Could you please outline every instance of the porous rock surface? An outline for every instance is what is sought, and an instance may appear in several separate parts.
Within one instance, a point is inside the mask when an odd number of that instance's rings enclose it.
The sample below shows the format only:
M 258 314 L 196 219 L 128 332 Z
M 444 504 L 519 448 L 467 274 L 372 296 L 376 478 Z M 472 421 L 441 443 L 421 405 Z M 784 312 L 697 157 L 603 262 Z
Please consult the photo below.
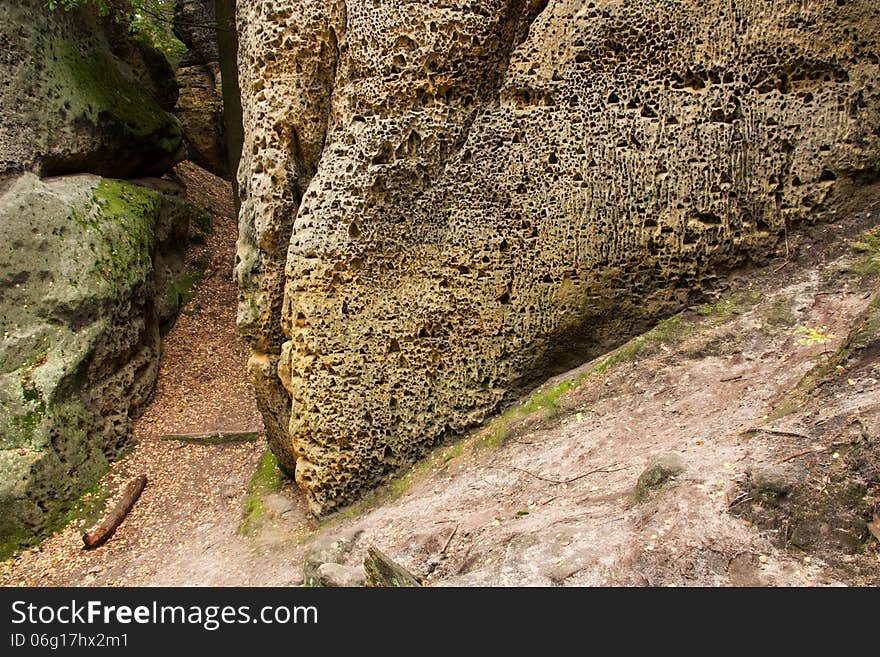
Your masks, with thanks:
M 130 438 L 130 422 L 150 398 L 157 372 L 160 343 L 160 325 L 178 310 L 174 278 L 180 272 L 190 213 L 184 202 L 141 186 L 85 174 L 41 180 L 31 173 L 6 181 L 0 195 L 0 403 L 0 552 L 4 557 L 21 542 L 52 527 L 68 502 L 90 486 Z
M 436 1 L 278 0 L 238 5 L 240 79 L 244 109 L 245 143 L 239 181 L 242 199 L 237 274 L 240 287 L 239 326 L 254 351 L 249 366 L 274 451 L 320 514 L 356 496 L 448 434 L 479 422 L 549 368 L 597 351 L 679 307 L 711 285 L 717 271 L 775 250 L 787 226 L 834 202 L 838 182 L 875 177 L 880 159 L 880 7 L 872 0 L 607 1 L 521 0 Z
M 175 113 L 181 124 L 190 159 L 202 167 L 222 177 L 229 177 L 224 130 L 222 83 L 214 0 L 177 0 L 175 4 L 175 34 L 186 46 L 188 50 L 179 63 L 176 75 L 180 90 Z
M 180 124 L 166 110 L 173 108 L 178 94 L 172 69 L 159 51 L 127 34 L 126 28 L 85 8 L 69 11 L 48 9 L 44 0 L 4 0 L 0 5 L 0 113 L 0 175 L 29 171 L 44 175 L 86 172 L 122 178 L 164 173 L 184 156 Z

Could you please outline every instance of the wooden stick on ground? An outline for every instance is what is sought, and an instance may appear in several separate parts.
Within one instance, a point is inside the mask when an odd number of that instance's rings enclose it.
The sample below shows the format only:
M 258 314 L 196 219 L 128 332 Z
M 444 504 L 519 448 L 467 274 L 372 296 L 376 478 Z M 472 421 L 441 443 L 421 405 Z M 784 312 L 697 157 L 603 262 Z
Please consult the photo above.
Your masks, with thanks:
M 748 427 L 738 432 L 742 435 L 749 433 L 761 433 L 759 432 L 788 437 L 794 437 L 812 440 L 812 438 L 805 434 L 792 431 L 782 430 L 764 426 L 757 426 L 753 427 Z
M 105 543 L 113 534 L 126 517 L 146 486 L 147 480 L 146 475 L 140 475 L 128 483 L 121 498 L 111 513 L 96 526 L 83 534 L 83 541 L 86 549 L 92 549 Z
M 460 523 L 456 523 L 456 524 L 452 531 L 449 535 L 444 545 L 440 550 L 440 554 L 445 554 L 447 549 L 456 533 L 459 529 Z
M 539 480 L 548 482 L 554 485 L 569 484 L 594 474 L 603 473 L 611 473 L 629 469 L 629 465 L 616 468 L 613 466 L 621 464 L 612 464 L 607 466 L 589 471 L 573 477 L 561 480 L 554 479 L 545 477 L 521 468 L 513 466 L 512 469 L 530 476 Z
M 778 461 L 779 464 L 785 463 L 800 457 L 805 456 L 811 454 L 817 454 L 826 451 L 827 447 L 815 447 L 810 449 L 799 452 L 786 457 Z
M 210 445 L 227 443 L 232 442 L 252 442 L 258 440 L 261 434 L 259 430 L 237 430 L 233 431 L 218 431 L 202 433 L 182 433 L 161 435 L 159 440 L 168 441 L 179 441 L 187 443 Z

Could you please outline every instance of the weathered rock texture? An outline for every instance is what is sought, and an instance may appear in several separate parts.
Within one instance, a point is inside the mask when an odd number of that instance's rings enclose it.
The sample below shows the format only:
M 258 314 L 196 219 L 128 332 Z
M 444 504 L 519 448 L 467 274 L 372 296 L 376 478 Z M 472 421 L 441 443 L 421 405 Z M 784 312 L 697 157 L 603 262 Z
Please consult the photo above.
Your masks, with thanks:
M 178 273 L 188 226 L 188 210 L 182 201 L 146 188 L 85 174 L 42 181 L 30 173 L 8 181 L 0 197 L 0 355 L 0 550 L 5 553 L 22 541 L 51 527 L 66 503 L 91 485 L 130 438 L 130 421 L 150 398 L 157 371 L 160 346 L 159 326 L 178 308 L 173 274 Z M 173 303 L 161 300 L 173 294 Z
M 189 158 L 204 168 L 222 177 L 229 177 L 224 130 L 222 83 L 214 0 L 176 0 L 174 20 L 176 36 L 187 46 L 188 51 L 181 60 L 177 70 L 177 78 L 180 90 L 175 114 L 180 121 L 188 148 Z
M 84 172 L 120 177 L 161 174 L 184 156 L 179 123 L 166 111 L 174 106 L 177 94 L 172 71 L 164 57 L 149 46 L 128 36 L 124 27 L 85 10 L 69 11 L 48 11 L 43 0 L 4 0 L 0 5 L 0 108 L 0 173 L 31 171 L 44 175 Z
M 179 124 L 169 112 L 178 97 L 172 69 L 159 53 L 128 35 L 127 27 L 84 10 L 51 12 L 42 0 L 16 0 L 0 3 L 0 276 L 0 550 L 3 557 L 59 523 L 70 501 L 91 486 L 130 437 L 130 421 L 148 401 L 157 374 L 160 327 L 172 319 L 178 308 L 177 278 L 181 272 L 191 210 L 178 195 L 181 187 L 170 180 L 142 179 L 137 185 L 96 176 L 128 177 L 164 174 L 184 153 Z
M 788 225 L 833 202 L 838 181 L 876 176 L 880 156 L 880 7 L 872 0 L 551 1 L 509 0 L 391 2 L 282 0 L 239 4 L 240 71 L 246 135 L 240 178 L 242 200 L 238 272 L 241 294 L 238 323 L 254 349 L 250 368 L 275 451 L 320 513 L 348 500 L 443 437 L 480 421 L 556 361 L 601 348 L 682 305 L 710 284 L 717 271 L 773 250 Z

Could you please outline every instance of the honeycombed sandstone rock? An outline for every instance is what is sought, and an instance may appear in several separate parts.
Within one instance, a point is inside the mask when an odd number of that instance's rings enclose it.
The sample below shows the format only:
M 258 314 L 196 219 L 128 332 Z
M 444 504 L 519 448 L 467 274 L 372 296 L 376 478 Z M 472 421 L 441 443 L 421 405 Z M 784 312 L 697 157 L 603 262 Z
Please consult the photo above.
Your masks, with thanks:
M 240 171 L 239 326 L 254 351 L 249 365 L 274 450 L 319 514 L 351 499 L 440 440 L 479 422 L 549 369 L 601 349 L 659 317 L 679 309 L 727 268 L 771 253 L 792 221 L 809 220 L 851 185 L 876 176 L 880 159 L 880 6 L 871 0 L 548 1 L 513 0 L 448 1 L 279 0 L 238 4 L 239 60 L 246 138 Z

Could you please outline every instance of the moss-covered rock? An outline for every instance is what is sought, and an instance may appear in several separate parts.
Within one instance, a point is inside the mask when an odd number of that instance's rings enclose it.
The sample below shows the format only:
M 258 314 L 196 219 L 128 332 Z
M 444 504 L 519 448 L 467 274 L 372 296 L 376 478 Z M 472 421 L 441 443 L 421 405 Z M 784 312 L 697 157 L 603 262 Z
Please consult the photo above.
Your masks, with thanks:
M 184 244 L 178 237 L 187 233 L 186 215 L 179 202 L 144 187 L 84 174 L 42 181 L 30 173 L 12 180 L 0 197 L 0 405 L 0 556 L 6 555 L 59 523 L 69 503 L 90 487 L 130 438 L 130 420 L 149 399 L 158 367 L 160 317 L 153 301 L 179 272 L 173 270 Z M 157 277 L 157 263 L 166 275 Z
M 0 41 L 3 45 L 0 70 L 4 82 L 0 96 L 0 172 L 33 171 L 45 175 L 85 172 L 121 177 L 161 174 L 184 155 L 180 125 L 163 107 L 177 99 L 171 67 L 159 67 L 146 45 L 135 43 L 118 28 L 83 8 L 69 12 L 48 10 L 41 0 L 11 0 L 0 4 Z

